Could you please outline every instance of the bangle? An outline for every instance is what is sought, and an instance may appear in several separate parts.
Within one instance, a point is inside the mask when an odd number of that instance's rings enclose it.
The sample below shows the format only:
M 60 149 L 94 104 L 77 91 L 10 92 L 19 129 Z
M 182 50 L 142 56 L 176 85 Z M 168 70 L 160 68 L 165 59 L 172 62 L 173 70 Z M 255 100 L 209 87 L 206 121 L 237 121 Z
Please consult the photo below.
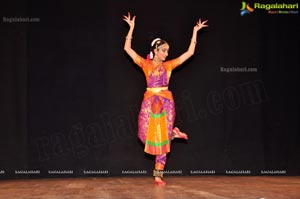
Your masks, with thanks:
M 126 35 L 125 39 L 128 40 L 132 40 L 132 37 L 127 37 Z

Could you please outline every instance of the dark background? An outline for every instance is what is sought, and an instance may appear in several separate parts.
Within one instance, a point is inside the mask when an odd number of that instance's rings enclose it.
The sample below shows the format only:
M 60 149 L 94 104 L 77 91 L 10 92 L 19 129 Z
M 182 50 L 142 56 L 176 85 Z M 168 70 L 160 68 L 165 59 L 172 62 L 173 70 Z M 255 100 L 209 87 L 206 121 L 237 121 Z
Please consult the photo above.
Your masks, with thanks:
M 229 170 L 250 170 L 252 175 L 262 175 L 261 170 L 286 171 L 285 175 L 300 175 L 299 114 L 299 19 L 299 14 L 283 14 L 271 15 L 259 9 L 248 15 L 240 16 L 241 1 L 183 1 L 179 3 L 172 1 L 77 1 L 58 0 L 46 1 L 28 0 L 26 1 L 7 1 L 1 5 L 0 46 L 0 162 L 1 178 L 50 177 L 48 170 L 73 170 L 73 177 L 84 176 L 83 170 L 107 170 L 109 176 L 120 176 L 124 170 L 146 170 L 150 176 L 154 165 L 154 158 L 144 154 L 142 145 L 137 139 L 137 116 L 146 85 L 143 73 L 124 52 L 123 47 L 128 27 L 121 17 L 129 11 L 137 17 L 132 46 L 141 55 L 145 57 L 148 52 L 151 40 L 159 36 L 170 43 L 169 60 L 176 57 L 188 49 L 193 27 L 199 18 L 208 19 L 209 27 L 199 32 L 195 55 L 180 67 L 173 72 L 169 87 L 173 93 L 176 105 L 176 124 L 190 136 L 188 141 L 173 141 L 168 159 L 166 169 L 171 170 L 182 170 L 184 175 L 190 175 L 192 170 L 214 170 L 216 174 L 224 175 Z M 3 17 L 39 17 L 39 22 L 8 23 L 3 21 Z M 257 68 L 258 72 L 222 72 L 221 67 L 250 67 Z M 14 170 L 40 170 L 40 175 L 17 175 Z

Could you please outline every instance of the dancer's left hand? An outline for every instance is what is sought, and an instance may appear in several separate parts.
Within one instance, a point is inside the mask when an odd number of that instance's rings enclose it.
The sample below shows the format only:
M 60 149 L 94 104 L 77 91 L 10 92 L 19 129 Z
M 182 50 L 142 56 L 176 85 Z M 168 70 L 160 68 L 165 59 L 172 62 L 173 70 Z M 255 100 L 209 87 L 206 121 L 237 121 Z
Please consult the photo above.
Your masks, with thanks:
M 207 20 L 206 20 L 202 22 L 201 23 L 201 19 L 200 18 L 198 22 L 197 20 L 197 23 L 194 27 L 194 31 L 197 31 L 205 27 L 209 27 L 208 26 L 206 23 L 209 21 Z

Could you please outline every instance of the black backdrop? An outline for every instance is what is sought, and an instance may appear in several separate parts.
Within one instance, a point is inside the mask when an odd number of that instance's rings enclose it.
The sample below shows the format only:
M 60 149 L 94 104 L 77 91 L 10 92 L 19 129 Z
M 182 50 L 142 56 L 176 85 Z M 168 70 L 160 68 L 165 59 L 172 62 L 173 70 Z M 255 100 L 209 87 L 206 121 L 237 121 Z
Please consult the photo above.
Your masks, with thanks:
M 299 74 L 299 14 L 269 14 L 264 10 L 257 10 L 244 16 L 240 15 L 241 1 L 182 1 L 178 3 L 169 0 L 161 1 L 45 1 L 28 0 L 23 2 L 9 1 L 1 6 L 0 49 L 1 70 L 0 127 L 1 132 L 0 147 L 0 178 L 87 176 L 115 176 L 128 175 L 132 170 L 135 175 L 150 175 L 154 164 L 154 158 L 144 154 L 142 145 L 137 138 L 137 115 L 146 85 L 143 73 L 122 50 L 128 27 L 121 17 L 129 11 L 137 17 L 132 47 L 142 56 L 146 56 L 152 39 L 160 37 L 168 41 L 170 45 L 169 59 L 177 57 L 187 49 L 193 28 L 198 18 L 209 19 L 209 28 L 198 33 L 198 41 L 195 55 L 179 68 L 174 71 L 169 86 L 173 93 L 176 105 L 176 124 L 189 135 L 189 141 L 173 141 L 168 159 L 166 169 L 182 175 L 208 174 L 229 175 L 264 175 L 269 174 L 300 175 L 299 116 L 298 78 Z M 38 18 L 40 22 L 8 22 L 3 18 L 26 17 Z M 246 68 L 255 68 L 257 72 L 224 72 L 233 68 Z

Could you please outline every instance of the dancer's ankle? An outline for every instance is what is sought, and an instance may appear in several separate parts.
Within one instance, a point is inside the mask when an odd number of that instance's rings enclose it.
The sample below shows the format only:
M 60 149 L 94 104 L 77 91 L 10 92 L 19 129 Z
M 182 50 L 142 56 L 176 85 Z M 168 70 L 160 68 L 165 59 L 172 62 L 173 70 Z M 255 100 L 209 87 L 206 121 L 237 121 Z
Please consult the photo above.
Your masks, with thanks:
M 159 170 L 155 169 L 153 171 L 153 175 L 155 180 L 155 184 L 160 185 L 164 185 L 167 183 L 163 181 L 163 170 Z

